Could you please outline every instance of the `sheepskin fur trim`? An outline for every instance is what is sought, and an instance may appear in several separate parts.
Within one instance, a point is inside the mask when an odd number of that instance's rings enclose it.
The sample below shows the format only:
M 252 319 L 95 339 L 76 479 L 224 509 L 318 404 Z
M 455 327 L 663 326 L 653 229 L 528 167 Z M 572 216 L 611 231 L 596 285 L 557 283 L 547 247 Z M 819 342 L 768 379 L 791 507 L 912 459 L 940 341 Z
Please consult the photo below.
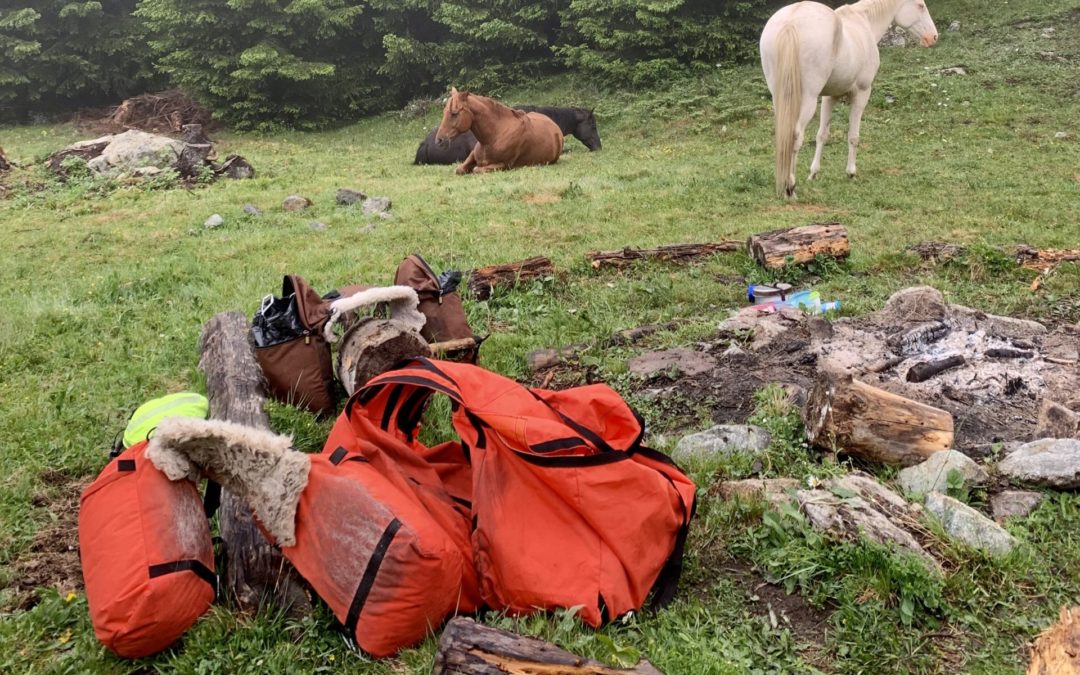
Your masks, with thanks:
M 330 306 L 331 316 L 324 327 L 324 336 L 329 343 L 336 343 L 337 337 L 333 332 L 333 325 L 343 315 L 358 308 L 371 306 L 381 303 L 389 303 L 390 319 L 399 321 L 412 330 L 419 332 L 426 322 L 426 318 L 418 309 L 419 300 L 415 290 L 409 286 L 396 285 L 365 290 L 348 297 L 340 298 L 332 302 Z
M 147 448 L 146 455 L 169 479 L 198 478 L 201 473 L 216 481 L 250 507 L 275 542 L 283 546 L 295 545 L 295 517 L 300 495 L 306 486 L 311 462 L 306 454 L 292 450 L 290 437 L 238 424 L 215 420 L 174 417 L 165 420 L 159 425 Z

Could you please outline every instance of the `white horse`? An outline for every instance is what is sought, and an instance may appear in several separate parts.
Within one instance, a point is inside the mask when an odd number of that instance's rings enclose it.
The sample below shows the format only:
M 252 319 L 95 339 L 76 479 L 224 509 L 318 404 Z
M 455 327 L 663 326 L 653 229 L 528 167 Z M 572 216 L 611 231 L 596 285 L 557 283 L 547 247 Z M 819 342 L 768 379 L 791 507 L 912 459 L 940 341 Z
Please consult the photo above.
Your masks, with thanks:
M 814 179 L 819 174 L 822 152 L 827 139 L 831 113 L 836 97 L 850 96 L 849 148 L 847 172 L 852 178 L 856 172 L 855 160 L 862 114 L 870 96 L 872 83 L 880 64 L 877 43 L 894 22 L 920 39 L 922 45 L 928 47 L 936 43 L 938 32 L 923 0 L 861 0 L 834 10 L 818 2 L 800 2 L 780 8 L 767 22 L 760 40 L 760 51 L 763 70 L 773 99 L 775 121 L 776 183 L 779 196 L 794 196 L 797 156 L 802 144 L 805 130 L 815 111 L 817 96 L 822 95 L 820 124 L 809 179 Z

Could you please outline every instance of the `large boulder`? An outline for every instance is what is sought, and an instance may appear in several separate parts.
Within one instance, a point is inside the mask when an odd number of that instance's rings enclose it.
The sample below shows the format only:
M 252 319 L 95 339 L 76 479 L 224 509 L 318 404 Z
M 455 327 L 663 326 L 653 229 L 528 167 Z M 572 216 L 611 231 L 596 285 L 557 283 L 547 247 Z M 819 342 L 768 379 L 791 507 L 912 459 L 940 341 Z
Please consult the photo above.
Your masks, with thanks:
M 113 136 L 100 155 L 89 161 L 88 165 L 91 170 L 100 174 L 111 174 L 129 172 L 146 167 L 154 167 L 162 169 L 175 168 L 179 159 L 184 152 L 185 146 L 183 142 L 167 137 L 136 130 L 129 131 Z
M 1059 489 L 1072 489 L 1080 487 L 1080 440 L 1072 439 L 1042 439 L 1021 445 L 998 464 L 998 472 L 1019 483 Z
M 1011 535 L 991 520 L 971 507 L 955 499 L 939 493 L 932 493 L 927 496 L 925 504 L 926 511 L 937 517 L 948 535 L 970 546 L 994 556 L 1001 556 L 1010 552 L 1015 546 L 1017 542 Z
M 950 472 L 956 471 L 966 486 L 985 482 L 988 478 L 986 471 L 974 461 L 959 451 L 947 450 L 932 454 L 928 459 L 918 464 L 901 470 L 898 476 L 900 486 L 908 493 L 920 497 L 933 492 L 946 493 L 948 486 Z

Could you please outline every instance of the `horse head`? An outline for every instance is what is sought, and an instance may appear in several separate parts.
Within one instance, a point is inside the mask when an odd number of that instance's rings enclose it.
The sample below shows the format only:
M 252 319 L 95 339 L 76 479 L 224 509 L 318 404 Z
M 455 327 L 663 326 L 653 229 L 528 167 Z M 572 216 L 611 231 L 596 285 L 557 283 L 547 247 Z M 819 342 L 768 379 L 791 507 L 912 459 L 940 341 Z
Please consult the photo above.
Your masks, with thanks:
M 573 134 L 583 142 L 590 151 L 601 150 L 601 142 L 597 127 L 596 119 L 592 110 L 584 109 L 576 109 L 576 119 L 577 125 Z
M 901 0 L 901 5 L 895 16 L 895 23 L 920 39 L 922 46 L 927 47 L 933 46 L 937 42 L 938 32 L 924 1 L 920 0 Z
M 444 109 L 444 115 L 436 133 L 436 142 L 442 144 L 470 130 L 473 122 L 473 115 L 468 105 L 469 92 L 459 92 L 456 87 L 452 87 L 450 96 Z

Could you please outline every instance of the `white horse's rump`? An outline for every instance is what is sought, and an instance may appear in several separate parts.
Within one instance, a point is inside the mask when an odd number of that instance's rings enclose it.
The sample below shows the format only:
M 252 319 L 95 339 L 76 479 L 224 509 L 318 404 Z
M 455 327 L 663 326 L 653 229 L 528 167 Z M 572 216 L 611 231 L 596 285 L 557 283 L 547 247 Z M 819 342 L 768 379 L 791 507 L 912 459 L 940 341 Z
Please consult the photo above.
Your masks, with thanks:
M 815 111 L 817 96 L 822 95 L 821 114 L 815 156 L 811 166 L 810 180 L 819 173 L 822 150 L 828 135 L 829 120 L 835 98 L 849 95 L 851 107 L 848 138 L 849 148 L 847 171 L 850 177 L 856 173 L 855 158 L 862 113 L 869 99 L 872 84 L 880 63 L 877 43 L 893 22 L 919 37 L 923 46 L 931 46 L 937 41 L 938 33 L 923 0 L 862 0 L 835 10 L 816 2 L 800 2 L 780 8 L 768 21 L 762 33 L 760 47 L 762 66 L 773 100 L 775 119 L 776 183 L 779 196 L 793 196 L 795 189 L 797 156 L 803 141 L 805 129 Z

